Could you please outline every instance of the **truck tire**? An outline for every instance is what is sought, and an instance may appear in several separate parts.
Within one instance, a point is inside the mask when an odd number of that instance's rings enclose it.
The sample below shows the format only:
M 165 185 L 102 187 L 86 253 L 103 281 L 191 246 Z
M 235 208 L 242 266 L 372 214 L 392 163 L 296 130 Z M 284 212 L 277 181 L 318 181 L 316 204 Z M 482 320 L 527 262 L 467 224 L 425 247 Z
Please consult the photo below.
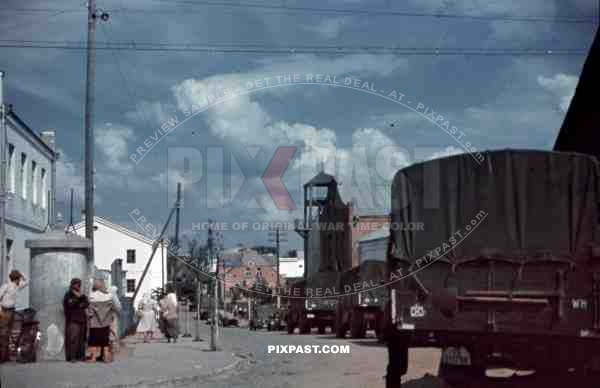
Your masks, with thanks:
M 388 346 L 388 362 L 385 379 L 386 383 L 385 388 L 401 388 L 401 377 L 408 371 L 408 346 L 409 342 L 407 337 L 397 334 L 393 334 L 388 337 L 387 348 Z
M 318 328 L 318 334 L 320 334 L 321 335 L 326 333 L 326 326 L 324 325 L 319 325 Z
M 351 338 L 364 338 L 366 330 L 365 330 L 363 317 L 362 313 L 358 312 L 354 312 L 351 317 L 350 322 L 351 320 L 350 326 Z
M 380 313 L 376 315 L 375 326 L 375 335 L 379 342 L 383 342 L 384 340 L 384 322 L 383 315 L 384 314 Z
M 295 326 L 296 325 L 294 325 L 289 322 L 288 321 L 287 328 L 287 333 L 290 334 L 294 334 Z
M 344 308 L 345 308 L 342 302 L 339 302 L 336 307 L 335 322 L 334 326 L 333 331 L 335 331 L 336 338 L 345 338 L 348 327 L 346 320 L 345 322 L 346 314 Z
M 300 317 L 299 328 L 300 334 L 310 334 L 311 330 L 311 323 L 304 315 Z

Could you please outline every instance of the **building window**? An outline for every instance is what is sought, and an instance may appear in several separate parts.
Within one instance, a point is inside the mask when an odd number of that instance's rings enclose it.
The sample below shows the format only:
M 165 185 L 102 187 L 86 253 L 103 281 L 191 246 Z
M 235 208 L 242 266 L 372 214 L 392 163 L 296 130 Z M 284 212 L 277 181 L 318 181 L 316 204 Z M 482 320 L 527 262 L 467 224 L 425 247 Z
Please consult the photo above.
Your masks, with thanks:
M 42 196 L 41 200 L 42 208 L 46 208 L 48 203 L 47 182 L 47 173 L 46 171 L 43 167 L 41 170 L 41 196 Z
M 36 205 L 38 204 L 38 189 L 37 168 L 37 164 L 34 160 L 31 163 L 31 176 L 32 198 L 32 202 L 35 206 Z
M 7 239 L 6 242 L 6 260 L 9 261 L 11 260 L 12 253 L 13 241 L 12 239 Z
M 135 252 L 136 254 L 135 250 L 131 249 L 130 249 L 128 250 L 127 251 L 127 263 L 129 263 L 131 264 L 136 262 L 136 257 Z
M 127 279 L 126 284 L 127 291 L 128 293 L 132 293 L 135 292 L 136 287 L 136 283 L 135 279 Z
M 21 195 L 23 199 L 27 199 L 27 156 L 25 153 L 21 153 L 20 177 L 21 181 Z
M 15 148 L 13 144 L 8 144 L 8 191 L 12 193 L 16 193 L 15 180 Z
M 247 278 L 251 278 L 252 276 L 252 275 L 251 271 L 246 271 L 245 273 L 245 277 Z

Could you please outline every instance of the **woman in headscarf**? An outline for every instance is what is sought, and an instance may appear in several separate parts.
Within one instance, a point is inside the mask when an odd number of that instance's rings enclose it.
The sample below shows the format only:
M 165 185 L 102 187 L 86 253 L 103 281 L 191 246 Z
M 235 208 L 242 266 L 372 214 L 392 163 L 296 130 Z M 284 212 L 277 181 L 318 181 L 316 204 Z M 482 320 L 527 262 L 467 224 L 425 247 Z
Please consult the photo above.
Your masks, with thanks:
M 156 329 L 156 306 L 154 302 L 150 297 L 150 296 L 147 292 L 143 297 L 139 304 L 137 313 L 140 318 L 137 328 L 136 332 L 142 334 L 143 334 L 143 340 L 146 344 L 153 338 L 153 334 Z
M 169 343 L 173 338 L 173 342 L 177 342 L 177 338 L 179 334 L 178 324 L 177 305 L 177 299 L 172 287 L 167 285 L 167 294 L 162 298 L 160 302 L 161 308 L 161 318 L 163 331 Z
M 92 291 L 89 298 L 90 304 L 88 311 L 89 322 L 88 355 L 88 361 L 93 362 L 99 361 L 112 362 L 112 356 L 110 348 L 110 331 L 114 316 L 120 312 L 118 308 L 113 301 L 113 296 L 108 292 L 102 279 L 96 279 L 93 284 Z
M 81 361 L 85 361 L 85 343 L 87 332 L 87 317 L 86 310 L 89 305 L 86 295 L 81 293 L 81 279 L 73 278 L 70 283 L 70 288 L 66 293 L 63 300 L 63 306 L 65 317 L 65 352 L 66 360 L 72 362 Z

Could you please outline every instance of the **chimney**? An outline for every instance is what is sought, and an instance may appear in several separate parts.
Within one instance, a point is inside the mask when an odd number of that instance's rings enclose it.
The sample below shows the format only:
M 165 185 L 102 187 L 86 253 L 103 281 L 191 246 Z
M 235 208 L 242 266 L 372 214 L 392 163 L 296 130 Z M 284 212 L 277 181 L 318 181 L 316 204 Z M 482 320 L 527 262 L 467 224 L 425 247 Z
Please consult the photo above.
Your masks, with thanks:
M 56 134 L 55 130 L 49 129 L 50 130 L 42 131 L 41 134 L 41 139 L 53 150 L 55 150 L 55 142 Z

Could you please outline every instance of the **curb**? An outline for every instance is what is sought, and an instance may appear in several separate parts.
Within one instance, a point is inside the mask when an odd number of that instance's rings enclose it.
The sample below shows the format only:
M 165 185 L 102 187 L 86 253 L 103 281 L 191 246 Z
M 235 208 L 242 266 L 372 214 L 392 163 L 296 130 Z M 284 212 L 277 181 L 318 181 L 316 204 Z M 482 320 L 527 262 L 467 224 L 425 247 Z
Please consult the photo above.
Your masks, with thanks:
M 109 385 L 98 385 L 73 386 L 73 388 L 178 388 L 189 387 L 193 384 L 198 383 L 204 380 L 216 377 L 236 368 L 245 361 L 251 364 L 251 360 L 248 356 L 234 353 L 235 360 L 231 363 L 225 366 L 200 375 L 187 376 L 177 377 L 151 381 L 142 381 L 134 383 Z

